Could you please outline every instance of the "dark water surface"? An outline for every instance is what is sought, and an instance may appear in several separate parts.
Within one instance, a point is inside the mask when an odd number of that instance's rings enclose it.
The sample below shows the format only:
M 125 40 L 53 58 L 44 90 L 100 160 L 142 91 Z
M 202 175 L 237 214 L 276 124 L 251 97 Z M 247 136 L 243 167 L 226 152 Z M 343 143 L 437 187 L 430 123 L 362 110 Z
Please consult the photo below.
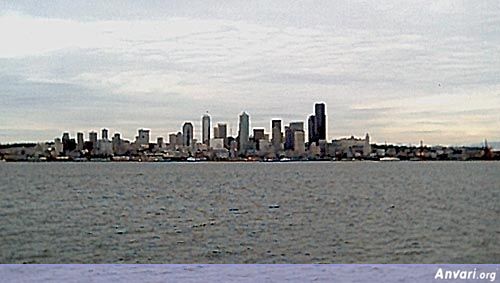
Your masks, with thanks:
M 500 263 L 500 162 L 400 162 L 390 163 L 360 162 L 312 163 L 23 163 L 0 163 L 0 263 L 287 263 Z

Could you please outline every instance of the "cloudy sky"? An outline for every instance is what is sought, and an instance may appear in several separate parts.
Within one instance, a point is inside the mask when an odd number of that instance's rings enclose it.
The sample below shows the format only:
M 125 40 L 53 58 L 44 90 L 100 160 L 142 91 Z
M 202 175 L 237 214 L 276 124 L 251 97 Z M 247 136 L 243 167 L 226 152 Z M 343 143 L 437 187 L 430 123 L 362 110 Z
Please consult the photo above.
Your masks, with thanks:
M 100 130 L 103 126 L 132 139 L 140 127 L 151 128 L 153 137 L 179 131 L 184 121 L 192 121 L 198 137 L 203 112 L 209 111 L 214 122 L 227 122 L 236 135 L 238 114 L 245 110 L 250 114 L 252 127 L 264 127 L 269 130 L 270 118 L 282 118 L 284 122 L 306 120 L 318 100 L 327 104 L 329 138 L 369 133 L 375 142 L 418 143 L 422 138 L 426 144 L 467 144 L 500 139 L 500 4 L 499 0 L 485 1 L 400 1 L 236 1 L 0 1 L 0 142 L 51 140 L 65 132 Z

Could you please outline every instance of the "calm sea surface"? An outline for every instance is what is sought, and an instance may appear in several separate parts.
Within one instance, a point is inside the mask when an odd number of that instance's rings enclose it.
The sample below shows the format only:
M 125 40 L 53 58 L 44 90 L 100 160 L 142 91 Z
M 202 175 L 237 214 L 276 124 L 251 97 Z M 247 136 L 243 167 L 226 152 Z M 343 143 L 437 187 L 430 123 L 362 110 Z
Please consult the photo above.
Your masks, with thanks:
M 365 162 L 312 162 L 304 163 L 0 163 L 0 263 L 389 263 L 500 263 L 500 162 L 403 162 L 387 163 Z

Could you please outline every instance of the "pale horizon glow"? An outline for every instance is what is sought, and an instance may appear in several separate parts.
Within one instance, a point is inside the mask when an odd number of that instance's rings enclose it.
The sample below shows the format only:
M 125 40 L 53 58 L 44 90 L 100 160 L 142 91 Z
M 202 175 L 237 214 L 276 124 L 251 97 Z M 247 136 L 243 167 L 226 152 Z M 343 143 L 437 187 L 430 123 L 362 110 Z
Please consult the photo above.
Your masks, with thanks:
M 283 118 L 283 126 L 291 121 L 306 121 L 316 102 L 326 102 L 328 139 L 369 134 L 377 143 L 418 144 L 421 139 L 426 144 L 463 145 L 500 140 L 500 3 L 496 1 L 430 1 L 408 1 L 218 1 L 214 3 L 199 1 L 111 1 L 105 3 L 84 1 L 8 1 L 0 3 L 0 97 L 2 104 L 0 115 L 0 143 L 52 140 L 66 131 L 75 137 L 77 132 L 99 131 L 104 128 L 121 133 L 124 138 L 133 140 L 139 127 L 151 129 L 152 139 L 162 135 L 168 142 L 168 134 L 180 131 L 184 121 L 192 121 L 196 139 L 201 139 L 201 116 L 209 111 L 213 126 L 222 121 L 229 125 L 228 133 L 236 136 L 239 114 L 245 110 L 250 116 L 251 128 L 265 128 L 268 134 L 272 118 Z

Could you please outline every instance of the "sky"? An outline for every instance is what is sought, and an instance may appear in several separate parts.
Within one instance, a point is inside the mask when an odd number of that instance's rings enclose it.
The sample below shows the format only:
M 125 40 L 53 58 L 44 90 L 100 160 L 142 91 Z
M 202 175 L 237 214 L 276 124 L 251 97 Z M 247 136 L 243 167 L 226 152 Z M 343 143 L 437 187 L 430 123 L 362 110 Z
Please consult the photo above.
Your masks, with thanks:
M 251 127 L 269 128 L 271 118 L 282 118 L 285 125 L 292 121 L 307 121 L 316 101 L 327 103 L 327 135 L 329 139 L 370 134 L 373 142 L 403 144 L 440 144 L 447 145 L 476 144 L 485 140 L 500 141 L 500 1 L 433 0 L 411 1 L 400 0 L 388 1 L 248 1 L 29 1 L 0 1 L 0 143 L 52 140 L 68 130 L 73 137 L 77 131 L 88 132 L 108 128 L 111 133 L 120 132 L 126 139 L 134 139 L 138 128 L 149 128 L 153 138 L 180 131 L 184 121 L 193 121 L 196 139 L 201 137 L 201 116 L 208 111 L 213 123 L 227 122 L 230 133 L 237 135 L 238 116 L 243 110 L 250 114 Z

